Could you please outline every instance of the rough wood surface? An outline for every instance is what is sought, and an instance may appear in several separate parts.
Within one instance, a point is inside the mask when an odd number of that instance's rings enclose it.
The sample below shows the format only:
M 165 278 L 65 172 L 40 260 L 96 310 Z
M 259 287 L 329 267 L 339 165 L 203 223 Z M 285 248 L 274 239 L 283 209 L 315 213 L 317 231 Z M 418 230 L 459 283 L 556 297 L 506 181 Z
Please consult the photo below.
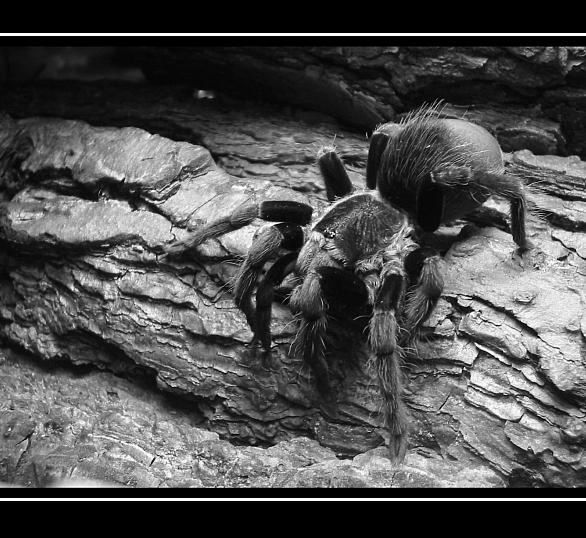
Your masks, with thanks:
M 293 451 L 296 442 L 309 443 L 337 469 L 371 465 L 357 454 L 376 454 L 374 469 L 387 469 L 380 479 L 364 478 L 363 485 L 398 485 L 585 486 L 586 306 L 586 165 L 576 157 L 538 156 L 524 149 L 508 156 L 509 170 L 539 179 L 535 200 L 544 209 L 544 219 L 530 222 L 530 237 L 543 252 L 522 262 L 513 256 L 514 244 L 506 230 L 506 206 L 495 199 L 476 218 L 491 218 L 496 226 L 467 231 L 446 255 L 446 289 L 420 343 L 421 358 L 408 364 L 408 401 L 413 423 L 405 477 L 397 483 L 381 459 L 377 385 L 357 336 L 336 331 L 330 359 L 335 371 L 335 401 L 324 402 L 315 391 L 307 370 L 286 353 L 296 328 L 286 307 L 277 306 L 273 327 L 275 351 L 272 363 L 263 366 L 247 353 L 245 344 L 251 335 L 226 287 L 257 226 L 247 228 L 201 246 L 195 259 L 162 263 L 156 258 L 159 246 L 231 208 L 250 196 L 308 200 L 319 210 L 324 198 L 314 160 L 318 147 L 333 140 L 350 166 L 352 181 L 361 184 L 367 149 L 367 138 L 310 116 L 301 119 L 269 109 L 219 107 L 212 103 L 143 100 L 113 103 L 90 84 L 77 104 L 65 90 L 62 98 L 29 100 L 26 111 L 13 94 L 4 110 L 15 115 L 60 115 L 59 110 L 96 124 L 134 127 L 97 127 L 78 121 L 33 117 L 17 120 L 5 115 L 0 124 L 2 167 L 0 333 L 5 342 L 38 358 L 96 367 L 132 378 L 139 374 L 155 380 L 158 389 L 186 398 L 176 427 L 184 431 L 185 416 L 196 417 L 191 436 L 221 436 L 224 450 L 251 451 L 228 443 L 255 445 L 253 453 L 262 459 L 277 445 Z M 20 379 L 19 367 L 36 371 L 25 387 L 13 382 L 12 403 L 3 398 L 2 427 L 28 414 L 31 428 L 2 438 L 2 479 L 31 484 L 32 463 L 70 447 L 71 459 L 58 464 L 60 477 L 84 459 L 77 431 L 50 444 L 43 426 L 53 412 L 48 402 L 38 412 L 27 404 L 48 382 L 33 361 L 24 365 L 10 358 L 0 365 L 7 379 Z M 170 476 L 147 471 L 140 480 L 115 479 L 120 483 L 177 485 Z M 354 485 L 343 482 L 311 482 L 323 460 L 317 458 L 299 485 Z M 158 435 L 142 437 L 138 427 L 132 442 L 154 455 Z M 113 480 L 96 470 L 110 458 L 99 450 L 86 477 Z M 185 483 L 210 485 L 190 466 L 179 474 Z M 109 408 L 92 392 L 85 392 L 92 412 Z M 137 452 L 125 457 L 143 470 L 147 458 Z M 93 370 L 89 372 L 107 386 L 113 378 Z M 455 237 L 463 223 L 443 229 L 445 235 Z M 121 447 L 125 438 L 116 433 L 112 447 Z M 250 479 L 247 485 L 281 484 Z M 94 444 L 101 434 L 94 429 L 88 435 Z M 165 472 L 172 473 L 177 460 L 170 459 Z M 33 446 L 18 465 L 20 451 Z M 180 454 L 191 453 L 190 440 Z M 301 436 L 318 441 L 291 441 Z
M 5 484 L 17 484 L 28 487 L 109 487 L 116 486 L 158 488 L 175 487 L 218 488 L 309 488 L 350 487 L 354 488 L 451 487 L 492 487 L 502 485 L 502 480 L 492 471 L 414 454 L 401 469 L 394 468 L 387 459 L 383 448 L 376 448 L 349 459 L 339 459 L 332 450 L 307 437 L 296 437 L 267 448 L 235 445 L 203 427 L 201 418 L 191 404 L 154 390 L 146 379 L 129 381 L 107 372 L 61 364 L 44 364 L 10 350 L 0 350 L 0 392 L 2 396 L 0 407 L 0 472 Z

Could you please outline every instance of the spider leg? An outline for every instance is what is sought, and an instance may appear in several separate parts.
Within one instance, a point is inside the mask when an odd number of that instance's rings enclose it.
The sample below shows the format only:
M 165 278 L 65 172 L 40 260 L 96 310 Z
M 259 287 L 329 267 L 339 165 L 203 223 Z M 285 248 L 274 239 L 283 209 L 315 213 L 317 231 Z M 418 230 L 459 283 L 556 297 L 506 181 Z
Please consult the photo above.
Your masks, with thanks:
M 381 159 L 390 139 L 401 128 L 399 124 L 387 123 L 379 126 L 373 133 L 370 140 L 369 150 L 367 159 L 366 178 L 366 185 L 368 189 L 376 189 L 377 177 L 380 166 Z
M 369 346 L 374 354 L 379 387 L 383 397 L 383 415 L 385 426 L 390 433 L 389 452 L 392 461 L 399 462 L 403 460 L 407 446 L 408 416 L 402 397 L 403 391 L 403 381 L 401 367 L 402 355 L 397 336 L 397 315 L 405 293 L 406 282 L 403 275 L 395 273 L 388 273 L 382 280 L 376 292 L 372 315 L 369 327 Z
M 254 339 L 260 341 L 264 352 L 269 354 L 271 346 L 271 340 L 270 325 L 272 309 L 272 304 L 274 297 L 275 287 L 279 285 L 287 275 L 294 271 L 296 261 L 298 256 L 298 252 L 291 252 L 282 257 L 271 266 L 260 283 L 257 290 L 256 297 L 256 323 Z
M 442 187 L 466 186 L 473 192 L 486 195 L 497 195 L 506 198 L 510 203 L 511 227 L 512 235 L 515 242 L 523 252 L 531 247 L 526 236 L 525 222 L 527 211 L 527 200 L 524 190 L 524 185 L 521 179 L 515 176 L 479 170 L 473 170 L 467 166 L 452 166 L 431 174 L 430 181 L 424 181 L 419 189 L 422 193 L 421 200 L 418 204 L 418 217 L 428 208 L 438 207 L 437 202 L 431 202 L 434 198 L 443 200 Z M 432 227 L 437 221 L 437 214 L 432 219 Z M 427 228 L 422 226 L 427 231 L 435 231 Z M 419 211 L 419 203 L 423 205 Z
M 447 166 L 433 172 L 419 182 L 416 193 L 416 215 L 417 221 L 422 230 L 426 232 L 433 232 L 438 229 L 443 220 L 444 216 L 446 200 L 446 187 L 465 186 L 471 189 L 473 171 L 469 166 Z
M 318 390 L 323 394 L 329 393 L 330 387 L 329 369 L 325 357 L 325 339 L 327 327 L 327 303 L 321 287 L 319 273 L 312 271 L 306 275 L 302 284 L 293 293 L 290 303 L 292 311 L 301 313 L 302 317 L 297 335 L 292 346 L 293 355 L 302 358 L 305 363 L 309 364 L 311 369 L 315 376 Z
M 368 292 L 363 282 L 351 272 L 332 265 L 316 265 L 318 267 L 310 271 L 305 278 L 302 285 L 297 288 L 290 303 L 293 310 L 301 313 L 302 317 L 299 331 L 294 344 L 294 353 L 303 358 L 305 362 L 309 364 L 316 378 L 317 389 L 323 394 L 328 394 L 330 387 L 329 369 L 325 357 L 325 340 L 328 322 L 327 317 L 331 313 L 347 316 L 348 312 L 355 312 L 368 303 Z M 322 263 L 328 263 L 328 259 L 322 259 Z
M 445 205 L 445 192 L 441 185 L 431 180 L 424 180 L 419 186 L 416 192 L 416 216 L 417 222 L 423 231 L 428 232 L 433 232 L 438 229 L 444 217 Z
M 196 247 L 208 239 L 215 238 L 243 227 L 251 223 L 257 218 L 268 221 L 282 221 L 302 226 L 310 223 L 313 210 L 309 205 L 292 201 L 264 201 L 259 203 L 255 202 L 247 202 L 240 205 L 227 216 L 214 220 L 185 239 L 176 241 L 164 246 L 162 258 L 171 255 L 177 255 Z
M 304 237 L 302 228 L 298 225 L 290 223 L 281 223 L 269 227 L 261 228 L 255 236 L 245 259 L 236 276 L 234 288 L 235 302 L 238 308 L 242 310 L 252 331 L 256 334 L 256 317 L 251 298 L 253 291 L 265 263 L 276 256 L 282 248 L 291 251 L 298 251 L 302 246 Z
M 511 229 L 513 238 L 521 251 L 525 251 L 529 249 L 531 245 L 527 239 L 526 232 L 525 222 L 527 211 L 527 199 L 524 190 L 524 185 L 521 179 L 517 177 L 509 175 L 493 173 L 479 173 L 477 179 L 478 183 L 485 189 L 492 194 L 502 196 L 510 201 Z
M 438 251 L 430 247 L 421 247 L 407 254 L 404 263 L 405 269 L 409 277 L 410 288 L 406 296 L 405 306 L 403 310 L 404 322 L 408 337 L 412 337 L 415 331 L 428 317 L 440 296 L 444 285 L 441 267 L 442 260 Z
M 329 201 L 333 201 L 337 198 L 343 197 L 349 194 L 353 191 L 353 186 L 349 178 L 343 162 L 332 146 L 324 146 L 318 151 L 317 160 L 320 171 L 325 184 L 327 197 Z

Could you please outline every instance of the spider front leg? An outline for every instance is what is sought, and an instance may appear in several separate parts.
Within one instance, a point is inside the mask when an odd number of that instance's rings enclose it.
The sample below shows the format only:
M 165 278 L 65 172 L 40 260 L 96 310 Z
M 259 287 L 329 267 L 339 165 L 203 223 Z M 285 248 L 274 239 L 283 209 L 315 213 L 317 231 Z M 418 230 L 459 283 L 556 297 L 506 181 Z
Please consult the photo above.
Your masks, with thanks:
M 302 226 L 308 224 L 311 220 L 313 209 L 309 205 L 293 201 L 266 201 L 260 202 L 248 201 L 238 206 L 229 214 L 213 221 L 197 230 L 185 239 L 174 241 L 164 246 L 162 258 L 171 255 L 178 255 L 193 249 L 207 240 L 218 237 L 241 228 L 251 223 L 257 218 L 267 221 L 282 221 Z
M 328 314 L 332 313 L 343 316 L 347 316 L 349 312 L 357 312 L 368 303 L 368 292 L 363 282 L 351 272 L 332 265 L 331 260 L 326 257 L 318 255 L 314 260 L 313 266 L 306 275 L 301 285 L 295 289 L 290 302 L 292 311 L 300 313 L 302 317 L 298 333 L 293 344 L 293 353 L 303 359 L 311 368 L 316 378 L 316 385 L 321 394 L 327 395 L 330 391 L 330 381 L 329 368 L 325 358 L 326 346 L 325 342 L 328 325 Z
M 298 252 L 303 244 L 304 236 L 301 226 L 290 223 L 281 223 L 269 227 L 261 228 L 255 235 L 251 246 L 244 261 L 236 275 L 234 289 L 235 302 L 237 306 L 245 315 L 248 323 L 255 336 L 254 341 L 257 337 L 256 313 L 252 301 L 252 294 L 264 266 L 266 262 L 276 257 L 282 249 Z M 282 269 L 279 265 L 270 278 L 274 278 L 275 274 Z M 262 323 L 266 326 L 266 321 L 261 317 Z M 270 311 L 268 321 L 270 324 Z M 265 299 L 261 293 L 261 299 Z
M 275 288 L 281 284 L 287 275 L 291 274 L 294 270 L 298 255 L 298 251 L 287 254 L 274 263 L 267 272 L 258 287 L 256 295 L 256 317 L 254 342 L 258 341 L 262 346 L 265 357 L 269 356 L 271 348 L 271 340 L 270 325 Z
M 502 196 L 510 201 L 510 207 L 511 229 L 513 239 L 518 246 L 521 253 L 530 249 L 531 245 L 526 236 L 526 229 L 525 222 L 527 214 L 527 199 L 524 190 L 524 185 L 521 179 L 513 176 L 503 174 L 487 173 L 478 173 L 476 178 L 480 186 L 491 194 Z
M 302 358 L 305 363 L 309 365 L 316 378 L 316 385 L 321 394 L 328 394 L 330 389 L 330 382 L 329 369 L 325 357 L 325 340 L 327 328 L 327 303 L 321 287 L 319 274 L 315 271 L 311 271 L 306 276 L 301 285 L 293 291 L 290 302 L 291 310 L 295 313 L 301 313 L 302 317 L 297 334 L 291 348 L 294 356 Z
M 402 356 L 397 337 L 397 322 L 398 312 L 405 293 L 406 284 L 405 279 L 401 274 L 391 273 L 384 276 L 377 290 L 370 322 L 368 343 L 371 350 L 374 355 L 378 381 L 383 398 L 383 415 L 385 426 L 390 433 L 389 448 L 389 454 L 392 461 L 399 462 L 403 460 L 407 449 L 408 416 L 403 400 L 403 375 L 401 369 Z

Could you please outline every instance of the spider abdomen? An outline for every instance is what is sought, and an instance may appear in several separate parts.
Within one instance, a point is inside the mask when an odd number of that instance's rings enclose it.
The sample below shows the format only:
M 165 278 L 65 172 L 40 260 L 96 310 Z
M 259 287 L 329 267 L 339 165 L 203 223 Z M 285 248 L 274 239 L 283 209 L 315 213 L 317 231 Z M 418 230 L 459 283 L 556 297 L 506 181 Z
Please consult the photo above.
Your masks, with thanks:
M 387 124 L 379 127 L 373 136 L 368 165 L 370 176 L 367 182 L 371 188 L 376 187 L 383 198 L 406 212 L 423 231 L 435 231 L 440 224 L 463 217 L 484 203 L 491 194 L 500 194 L 510 198 L 522 198 L 522 189 L 516 180 L 505 175 L 503 155 L 497 140 L 483 127 L 461 119 L 439 118 L 440 109 L 435 106 L 423 108 L 407 117 L 399 124 Z

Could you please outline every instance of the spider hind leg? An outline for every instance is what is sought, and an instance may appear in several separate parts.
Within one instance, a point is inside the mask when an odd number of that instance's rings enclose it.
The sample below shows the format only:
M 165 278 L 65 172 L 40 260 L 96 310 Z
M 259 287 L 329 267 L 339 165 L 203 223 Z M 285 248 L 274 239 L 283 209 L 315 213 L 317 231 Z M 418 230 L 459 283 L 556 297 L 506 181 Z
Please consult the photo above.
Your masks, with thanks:
M 510 204 L 511 231 L 513 239 L 518 246 L 520 251 L 524 252 L 530 249 L 531 245 L 527 238 L 525 222 L 527 215 L 527 208 L 528 204 L 523 183 L 521 179 L 511 175 L 487 173 L 479 174 L 478 180 L 481 186 L 492 194 L 504 197 L 509 200 Z
M 320 171 L 325 184 L 327 197 L 329 201 L 333 201 L 338 198 L 346 196 L 353 191 L 353 186 L 350 180 L 345 167 L 341 159 L 332 146 L 324 146 L 318 151 L 317 160 Z
M 445 208 L 445 196 L 444 189 L 439 185 L 431 181 L 424 181 L 418 188 L 416 192 L 416 218 L 419 225 L 424 232 L 433 232 L 437 230 L 443 221 Z
M 401 125 L 394 123 L 387 123 L 379 126 L 373 133 L 371 137 L 370 142 L 367 160 L 366 177 L 366 185 L 368 189 L 375 189 L 377 184 L 377 177 L 380 167 L 382 156 L 390 140 L 397 132 L 401 130 Z
M 523 181 L 518 177 L 506 174 L 473 169 L 467 166 L 453 166 L 434 172 L 422 185 L 420 190 L 429 189 L 431 195 L 423 198 L 427 199 L 431 196 L 438 196 L 435 191 L 440 192 L 443 187 L 463 187 L 485 198 L 490 195 L 500 196 L 508 200 L 510 204 L 511 232 L 514 240 L 521 252 L 528 250 L 531 246 L 527 238 L 525 225 L 528 204 Z

